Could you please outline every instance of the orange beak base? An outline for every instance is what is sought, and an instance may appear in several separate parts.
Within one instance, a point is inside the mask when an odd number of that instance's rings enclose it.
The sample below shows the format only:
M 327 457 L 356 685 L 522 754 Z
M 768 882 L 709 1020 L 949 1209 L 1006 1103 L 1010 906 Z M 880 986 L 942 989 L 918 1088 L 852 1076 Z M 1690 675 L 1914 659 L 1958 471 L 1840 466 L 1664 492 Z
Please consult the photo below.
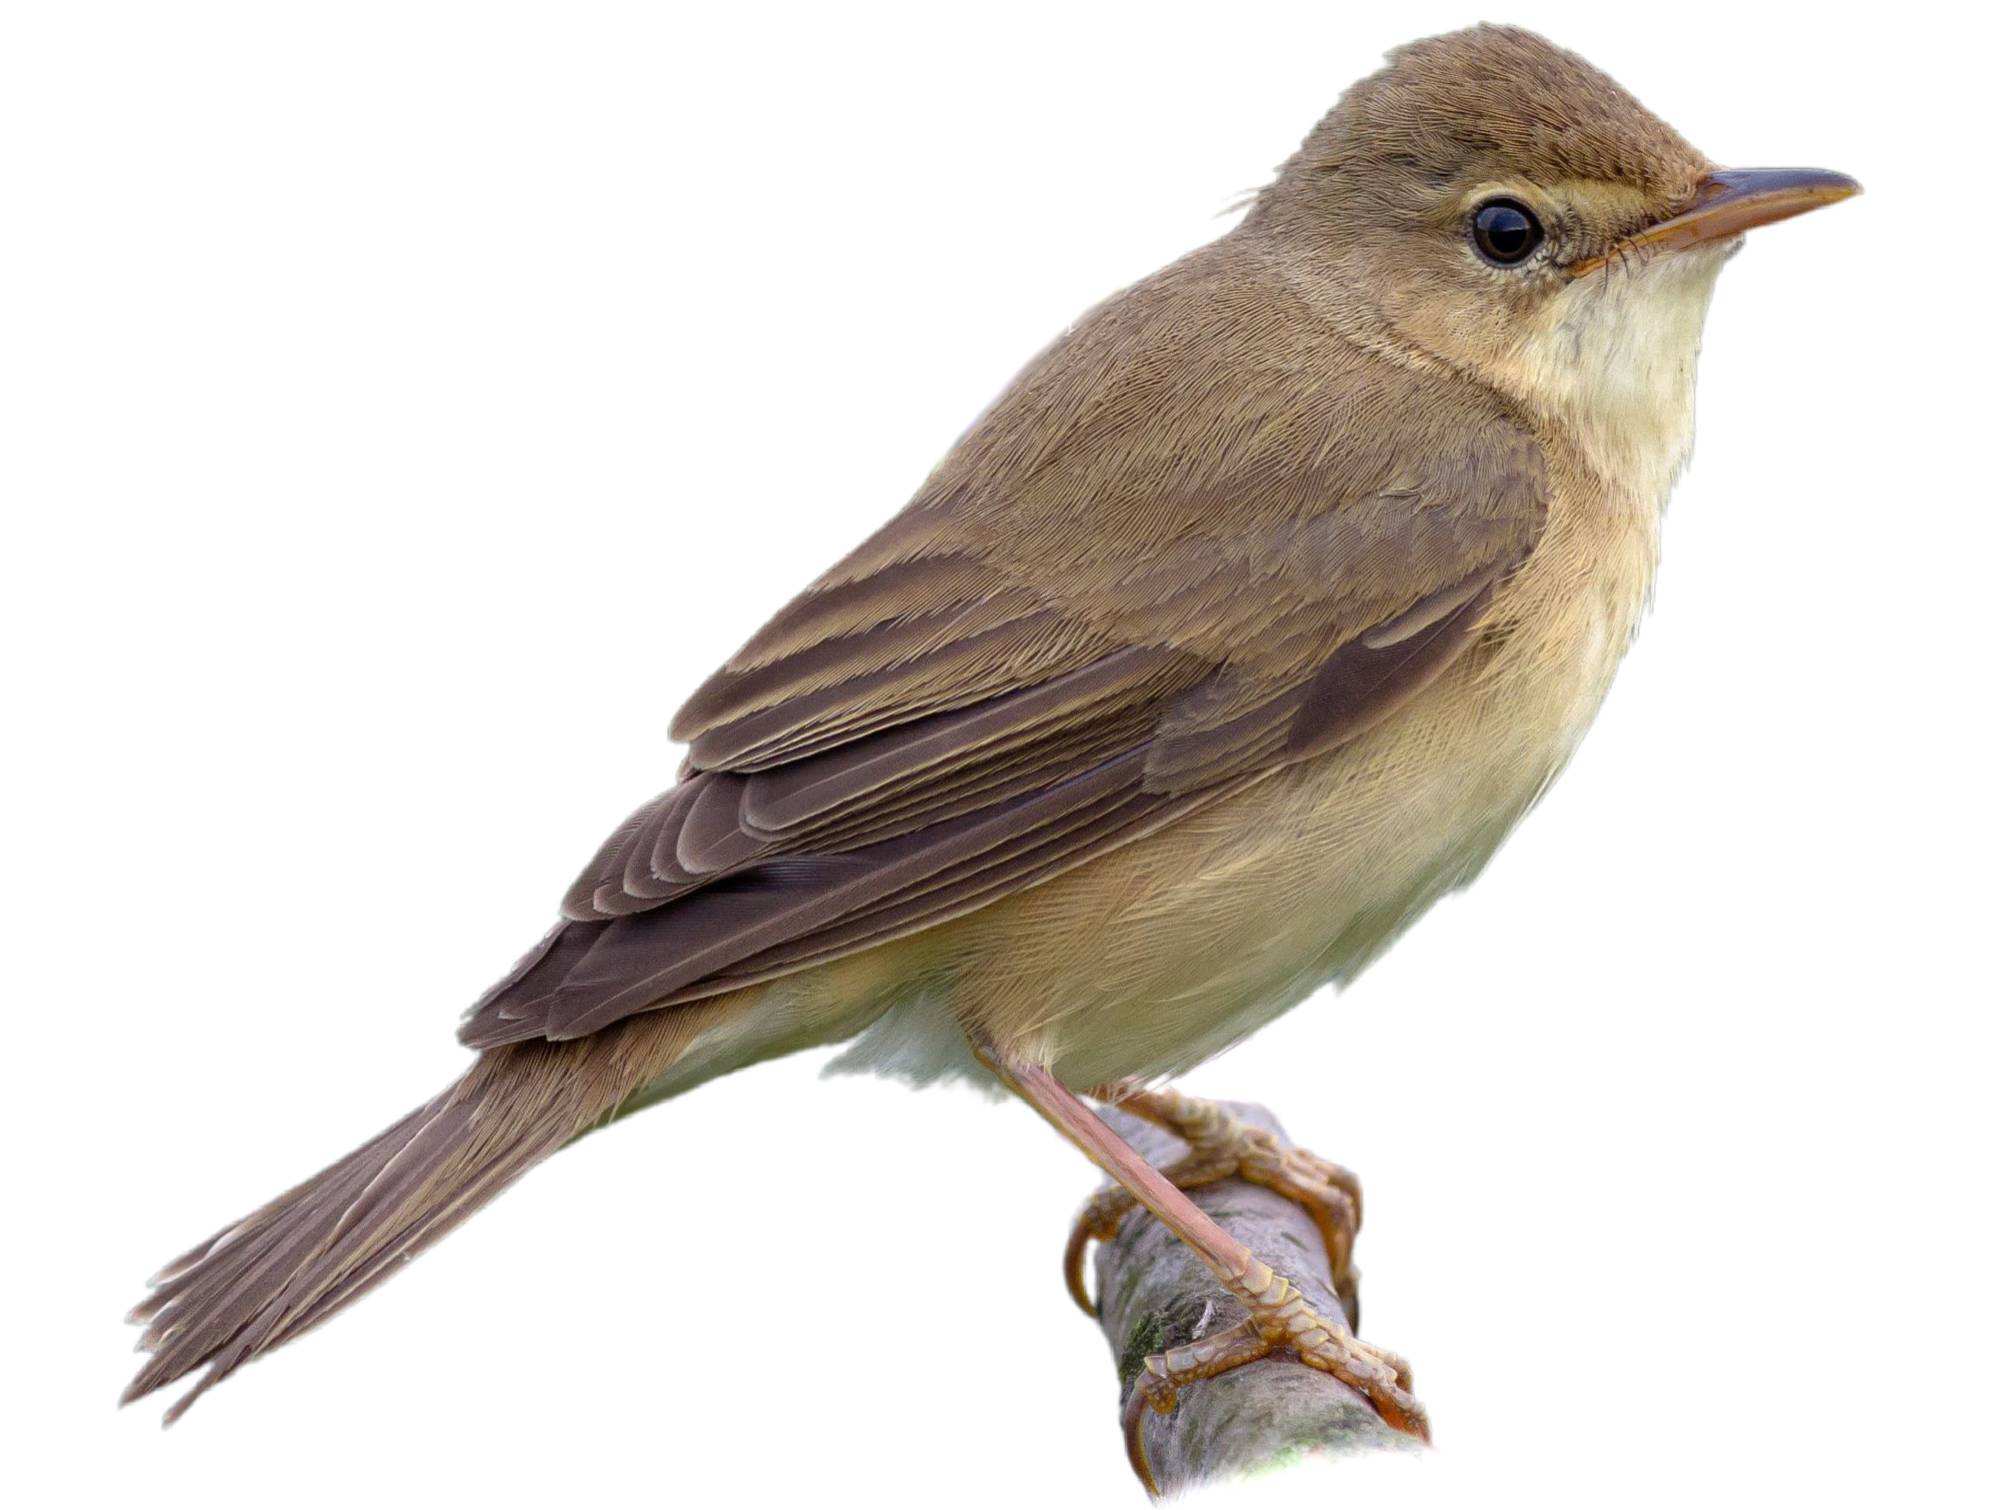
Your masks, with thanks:
M 1692 204 L 1673 217 L 1647 227 L 1606 252 L 1566 266 L 1567 275 L 1579 277 L 1629 253 L 1677 250 L 1737 236 L 1749 229 L 1787 219 L 1859 194 L 1862 186 L 1846 175 L 1817 168 L 1721 170 L 1708 177 Z

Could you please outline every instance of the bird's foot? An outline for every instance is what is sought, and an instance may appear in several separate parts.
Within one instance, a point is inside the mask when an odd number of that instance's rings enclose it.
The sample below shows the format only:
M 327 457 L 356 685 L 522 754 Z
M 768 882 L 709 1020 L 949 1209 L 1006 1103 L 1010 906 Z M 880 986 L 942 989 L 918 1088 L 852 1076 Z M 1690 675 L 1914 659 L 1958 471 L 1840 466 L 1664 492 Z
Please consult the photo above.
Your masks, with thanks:
M 1425 1441 L 1430 1437 L 1426 1414 L 1411 1392 L 1411 1370 L 1403 1358 L 1360 1341 L 1349 1328 L 1318 1313 L 1294 1288 L 1255 1259 L 1232 1289 L 1249 1313 L 1243 1323 L 1144 1360 L 1128 1400 L 1123 1421 L 1130 1462 L 1150 1492 L 1159 1493 L 1146 1456 L 1142 1430 L 1148 1409 L 1164 1414 L 1174 1411 L 1180 1389 L 1269 1356 L 1292 1357 L 1341 1381 L 1364 1397 L 1389 1426 Z
M 1358 1322 L 1357 1275 L 1351 1256 L 1363 1209 L 1361 1184 L 1351 1171 L 1299 1148 L 1285 1147 L 1274 1133 L 1240 1120 L 1220 1103 L 1190 1097 L 1174 1091 L 1125 1089 L 1100 1098 L 1180 1135 L 1189 1145 L 1189 1153 L 1160 1172 L 1178 1188 L 1188 1190 L 1234 1176 L 1272 1191 L 1306 1208 L 1322 1234 L 1331 1264 L 1335 1287 L 1351 1326 Z M 1086 1255 L 1090 1242 L 1116 1236 L 1120 1219 L 1138 1203 L 1124 1186 L 1113 1185 L 1097 1192 L 1080 1212 L 1066 1246 L 1064 1265 L 1069 1293 L 1086 1314 L 1097 1315 L 1085 1281 Z
M 1353 1322 L 1324 1316 L 1248 1247 L 1220 1226 L 1042 1065 L 975 1037 L 974 1048 L 983 1063 L 1089 1156 L 1191 1250 L 1248 1314 L 1236 1327 L 1147 1359 L 1134 1379 L 1125 1415 L 1127 1448 L 1133 1465 L 1150 1492 L 1158 1492 L 1146 1453 L 1143 1431 L 1147 1411 L 1171 1412 L 1182 1388 L 1277 1353 L 1336 1378 L 1360 1394 L 1391 1428 L 1427 1439 L 1426 1415 L 1412 1395 L 1410 1370 L 1401 1359 L 1358 1341 Z M 1292 1177 L 1294 1199 L 1303 1184 L 1318 1185 L 1315 1207 L 1326 1213 L 1347 1208 L 1349 1220 L 1332 1227 L 1346 1239 L 1330 1255 L 1345 1272 L 1359 1208 L 1353 1178 L 1323 1161 L 1293 1162 L 1274 1139 L 1263 1139 L 1223 1110 L 1170 1093 L 1127 1090 L 1104 1098 L 1166 1123 L 1185 1123 L 1194 1129 L 1189 1164 L 1221 1143 L 1239 1155 L 1217 1178 L 1239 1171 L 1247 1152 L 1261 1171 L 1290 1168 L 1321 1175 L 1320 1182 Z M 1078 1259 L 1089 1237 L 1126 1207 L 1108 1199 L 1072 1242 L 1072 1290 L 1081 1290 Z

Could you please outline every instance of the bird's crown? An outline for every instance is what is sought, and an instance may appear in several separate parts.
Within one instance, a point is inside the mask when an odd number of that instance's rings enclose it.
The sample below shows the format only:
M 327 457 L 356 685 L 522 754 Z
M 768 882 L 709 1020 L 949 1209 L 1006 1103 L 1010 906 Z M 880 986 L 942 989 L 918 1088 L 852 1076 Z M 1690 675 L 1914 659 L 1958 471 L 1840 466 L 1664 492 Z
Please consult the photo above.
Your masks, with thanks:
M 1483 25 L 1407 44 L 1389 54 L 1386 67 L 1352 86 L 1309 135 L 1265 197 L 1323 198 L 1339 192 L 1438 193 L 1457 183 L 1518 176 L 1541 183 L 1588 181 L 1627 186 L 1651 202 L 1684 203 L 1712 167 L 1699 152 L 1607 75 L 1577 55 L 1521 28 Z

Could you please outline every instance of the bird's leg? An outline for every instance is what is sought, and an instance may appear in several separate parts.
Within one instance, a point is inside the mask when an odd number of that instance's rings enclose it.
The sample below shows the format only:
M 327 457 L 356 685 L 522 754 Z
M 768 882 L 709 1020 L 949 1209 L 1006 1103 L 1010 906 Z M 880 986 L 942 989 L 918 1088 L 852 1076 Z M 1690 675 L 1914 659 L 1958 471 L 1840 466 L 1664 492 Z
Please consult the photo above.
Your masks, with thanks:
M 1331 1263 L 1334 1285 L 1352 1329 L 1358 1324 L 1357 1278 L 1351 1255 L 1363 1210 L 1361 1185 L 1353 1172 L 1302 1149 L 1284 1147 L 1274 1133 L 1242 1121 L 1220 1103 L 1187 1096 L 1175 1090 L 1119 1086 L 1094 1092 L 1097 1098 L 1166 1129 L 1189 1144 L 1188 1154 L 1160 1171 L 1176 1188 L 1188 1190 L 1233 1176 L 1270 1190 L 1306 1208 L 1322 1234 Z M 1073 1298 L 1088 1315 L 1097 1315 L 1085 1283 L 1085 1257 L 1090 1241 L 1113 1238 L 1121 1219 L 1138 1201 L 1122 1183 L 1094 1193 L 1081 1212 L 1068 1239 L 1064 1260 L 1066 1283 Z
M 1180 1388 L 1274 1354 L 1288 1354 L 1356 1389 L 1391 1427 L 1424 1438 L 1428 1435 L 1427 1417 L 1411 1393 L 1410 1371 L 1401 1359 L 1360 1342 L 1348 1327 L 1319 1314 L 1294 1288 L 1209 1217 L 1048 1071 L 975 1038 L 974 1049 L 983 1063 L 1187 1245 L 1248 1313 L 1240 1325 L 1145 1360 L 1125 1409 L 1126 1439 L 1132 1465 L 1150 1491 L 1157 1492 L 1138 1430 L 1148 1408 L 1164 1413 L 1174 1410 Z

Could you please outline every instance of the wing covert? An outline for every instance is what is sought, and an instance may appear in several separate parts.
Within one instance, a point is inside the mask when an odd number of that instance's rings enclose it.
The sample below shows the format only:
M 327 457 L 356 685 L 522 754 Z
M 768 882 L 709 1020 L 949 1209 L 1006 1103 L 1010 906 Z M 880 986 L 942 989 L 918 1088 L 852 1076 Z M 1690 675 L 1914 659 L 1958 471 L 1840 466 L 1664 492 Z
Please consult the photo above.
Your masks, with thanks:
M 1389 713 L 1457 656 L 1543 528 L 1547 479 L 1535 440 L 1477 387 L 1391 366 L 1309 315 L 1287 329 L 1245 329 L 1233 308 L 1241 282 L 1212 262 L 1247 254 L 1224 241 L 1095 311 L 1025 371 L 894 519 L 776 616 L 680 709 L 671 731 L 691 746 L 682 780 L 619 826 L 564 899 L 562 927 L 470 1012 L 462 1036 L 475 1045 L 589 1033 L 626 1014 L 765 979 L 939 923 L 1152 832 L 1290 762 L 1328 750 Z

